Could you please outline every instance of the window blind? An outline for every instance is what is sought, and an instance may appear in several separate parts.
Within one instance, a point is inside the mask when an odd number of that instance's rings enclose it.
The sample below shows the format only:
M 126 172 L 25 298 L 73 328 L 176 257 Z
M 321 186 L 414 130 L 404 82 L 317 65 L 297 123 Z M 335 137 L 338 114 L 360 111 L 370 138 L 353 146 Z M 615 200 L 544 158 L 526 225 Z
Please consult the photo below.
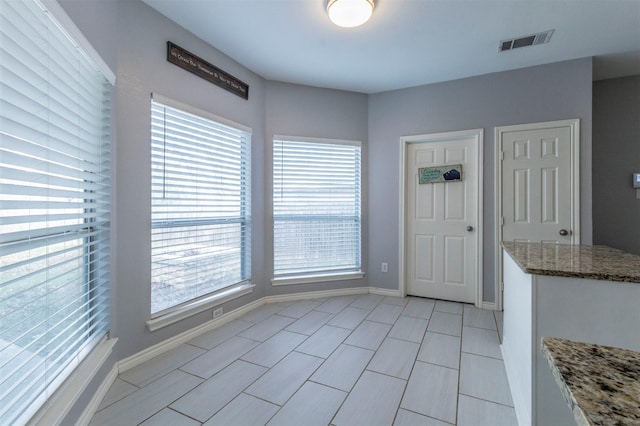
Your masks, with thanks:
M 104 64 L 96 64 L 63 27 L 39 2 L 26 1 L 2 2 L 0 9 L 0 319 L 0 424 L 23 424 L 30 418 L 108 330 L 110 267 L 109 262 L 110 190 L 110 104 L 112 84 L 101 70 Z
M 274 277 L 280 277 L 338 273 L 359 271 L 361 267 L 361 150 L 359 142 L 318 141 L 296 138 L 275 138 L 273 145 L 273 205 L 274 227 Z
M 151 142 L 152 170 L 152 313 L 157 313 L 250 279 L 250 133 L 245 129 L 233 127 L 213 119 L 203 112 L 195 114 L 167 104 L 169 100 L 159 101 L 157 96 L 152 102 L 152 138 Z

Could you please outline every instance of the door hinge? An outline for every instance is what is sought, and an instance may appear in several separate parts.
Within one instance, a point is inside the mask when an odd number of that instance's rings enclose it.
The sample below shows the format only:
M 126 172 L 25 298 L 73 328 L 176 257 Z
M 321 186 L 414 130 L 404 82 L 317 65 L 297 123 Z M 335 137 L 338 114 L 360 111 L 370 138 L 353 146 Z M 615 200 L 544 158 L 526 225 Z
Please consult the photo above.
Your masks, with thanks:
M 504 226 L 505 221 L 504 216 L 503 218 L 502 216 L 500 221 L 502 226 Z
M 505 155 L 504 151 L 501 151 L 500 154 L 500 160 L 503 161 L 505 156 L 504 153 Z

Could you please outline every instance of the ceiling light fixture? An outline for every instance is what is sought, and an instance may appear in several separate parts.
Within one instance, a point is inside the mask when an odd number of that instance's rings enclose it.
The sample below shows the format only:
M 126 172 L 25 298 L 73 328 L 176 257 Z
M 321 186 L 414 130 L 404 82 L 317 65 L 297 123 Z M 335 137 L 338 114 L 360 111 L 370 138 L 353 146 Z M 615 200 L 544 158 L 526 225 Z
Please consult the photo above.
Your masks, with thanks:
M 343 27 L 356 27 L 361 25 L 368 21 L 372 14 L 374 7 L 374 0 L 328 0 L 327 9 L 329 17 L 334 24 Z

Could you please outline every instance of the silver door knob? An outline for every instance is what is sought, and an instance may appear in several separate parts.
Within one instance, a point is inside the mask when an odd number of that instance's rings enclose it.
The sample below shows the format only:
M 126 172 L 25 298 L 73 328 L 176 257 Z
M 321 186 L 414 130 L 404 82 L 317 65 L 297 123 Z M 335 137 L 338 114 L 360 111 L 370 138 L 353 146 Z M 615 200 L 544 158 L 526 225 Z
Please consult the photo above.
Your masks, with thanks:
M 470 226 L 470 225 L 466 227 L 466 229 L 468 232 L 472 232 L 474 230 L 473 226 Z
M 562 236 L 566 236 L 570 233 L 567 230 L 563 229 L 562 228 L 559 232 L 560 235 Z

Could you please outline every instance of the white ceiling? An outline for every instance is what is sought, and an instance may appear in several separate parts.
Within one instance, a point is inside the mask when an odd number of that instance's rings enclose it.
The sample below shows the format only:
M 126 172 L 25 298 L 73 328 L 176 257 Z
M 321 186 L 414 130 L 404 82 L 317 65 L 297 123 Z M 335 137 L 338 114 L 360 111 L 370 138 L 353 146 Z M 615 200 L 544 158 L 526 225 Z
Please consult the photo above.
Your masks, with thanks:
M 326 14 L 326 0 L 142 0 L 149 5 L 262 77 L 271 80 L 367 93 L 380 92 L 594 55 L 594 79 L 640 74 L 640 0 L 378 0 L 371 20 L 361 27 L 348 29 L 332 25 Z M 550 43 L 498 53 L 499 41 L 549 30 L 555 30 Z

